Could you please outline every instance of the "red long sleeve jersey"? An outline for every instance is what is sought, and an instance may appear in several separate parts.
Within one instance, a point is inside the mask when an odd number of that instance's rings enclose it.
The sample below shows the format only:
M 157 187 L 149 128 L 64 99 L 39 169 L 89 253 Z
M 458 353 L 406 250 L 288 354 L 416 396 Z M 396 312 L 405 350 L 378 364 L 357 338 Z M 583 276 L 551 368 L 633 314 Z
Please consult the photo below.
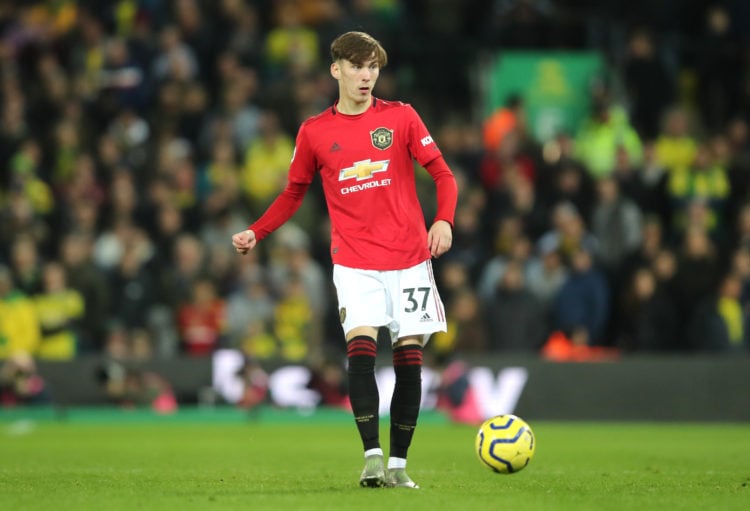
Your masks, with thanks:
M 258 221 L 250 226 L 259 241 L 289 219 L 297 210 L 316 173 L 320 175 L 331 221 L 331 256 L 334 263 L 355 268 L 377 270 L 391 270 L 408 268 L 430 258 L 425 221 L 416 191 L 414 159 L 428 170 L 436 184 L 438 209 L 435 219 L 453 223 L 457 194 L 455 178 L 443 161 L 441 153 L 418 114 L 410 105 L 373 98 L 372 106 L 360 115 L 345 115 L 335 110 L 335 106 L 305 121 L 299 130 L 286 188 Z M 429 164 L 438 159 L 441 164 Z

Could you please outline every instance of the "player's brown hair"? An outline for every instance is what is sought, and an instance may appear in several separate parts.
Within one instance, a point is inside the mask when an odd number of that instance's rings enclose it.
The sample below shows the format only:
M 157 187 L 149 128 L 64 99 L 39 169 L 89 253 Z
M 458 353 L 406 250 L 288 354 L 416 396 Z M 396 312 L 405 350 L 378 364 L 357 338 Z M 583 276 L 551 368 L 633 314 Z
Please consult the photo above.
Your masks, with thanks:
M 367 33 L 356 31 L 350 31 L 339 36 L 332 42 L 330 50 L 331 56 L 333 61 L 344 59 L 356 64 L 362 64 L 373 57 L 381 69 L 387 64 L 387 54 L 380 42 Z

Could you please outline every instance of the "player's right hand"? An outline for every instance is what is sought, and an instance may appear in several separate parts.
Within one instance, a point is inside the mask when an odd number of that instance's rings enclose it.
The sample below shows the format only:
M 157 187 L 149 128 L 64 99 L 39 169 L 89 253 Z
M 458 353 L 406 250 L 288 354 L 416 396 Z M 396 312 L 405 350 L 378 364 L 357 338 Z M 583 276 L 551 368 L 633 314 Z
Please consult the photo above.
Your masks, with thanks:
M 248 229 L 235 234 L 232 237 L 232 243 L 238 253 L 245 255 L 248 251 L 253 249 L 257 243 L 257 240 L 254 231 Z

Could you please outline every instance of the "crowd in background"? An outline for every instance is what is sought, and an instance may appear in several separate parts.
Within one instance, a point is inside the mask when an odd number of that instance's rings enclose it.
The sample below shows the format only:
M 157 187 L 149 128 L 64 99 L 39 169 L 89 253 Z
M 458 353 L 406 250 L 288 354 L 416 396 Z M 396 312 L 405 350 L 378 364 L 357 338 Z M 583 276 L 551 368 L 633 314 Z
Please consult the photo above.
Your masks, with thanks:
M 554 0 L 259 0 L 2 1 L 0 10 L 0 359 L 22 352 L 39 359 L 63 360 L 90 353 L 125 359 L 207 355 L 219 347 L 237 347 L 255 359 L 310 360 L 344 348 L 330 277 L 329 227 L 321 190 L 315 183 L 296 217 L 246 256 L 234 254 L 229 237 L 255 220 L 284 186 L 298 123 L 332 105 L 338 90 L 328 71 L 328 45 L 336 34 L 353 29 L 367 30 L 384 44 L 390 60 L 374 93 L 379 97 L 412 103 L 421 113 L 458 180 L 460 193 L 451 252 L 434 263 L 449 322 L 448 332 L 434 336 L 429 350 L 445 360 L 455 353 L 539 352 L 561 337 L 571 344 L 633 352 L 741 351 L 750 346 L 750 141 L 747 122 L 750 7 L 743 1 L 589 2 Z M 612 73 L 591 86 L 591 115 L 578 130 L 541 143 L 531 137 L 521 93 L 487 117 L 475 83 L 482 56 L 507 49 L 601 50 Z M 417 168 L 427 220 L 434 209 L 434 189 L 427 173 Z

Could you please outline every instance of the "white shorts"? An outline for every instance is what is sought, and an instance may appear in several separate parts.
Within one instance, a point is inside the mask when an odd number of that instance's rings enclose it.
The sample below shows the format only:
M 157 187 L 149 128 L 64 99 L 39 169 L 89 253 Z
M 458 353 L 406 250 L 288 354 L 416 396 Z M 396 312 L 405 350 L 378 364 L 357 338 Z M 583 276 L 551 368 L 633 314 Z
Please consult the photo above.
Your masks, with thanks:
M 410 268 L 402 270 L 385 271 L 356 269 L 334 264 L 333 279 L 337 291 L 340 319 L 345 334 L 357 327 L 365 326 L 378 327 L 385 326 L 389 329 L 392 343 L 403 337 L 418 335 L 423 335 L 423 344 L 427 343 L 432 333 L 446 330 L 445 310 L 435 284 L 431 261 L 427 260 Z

